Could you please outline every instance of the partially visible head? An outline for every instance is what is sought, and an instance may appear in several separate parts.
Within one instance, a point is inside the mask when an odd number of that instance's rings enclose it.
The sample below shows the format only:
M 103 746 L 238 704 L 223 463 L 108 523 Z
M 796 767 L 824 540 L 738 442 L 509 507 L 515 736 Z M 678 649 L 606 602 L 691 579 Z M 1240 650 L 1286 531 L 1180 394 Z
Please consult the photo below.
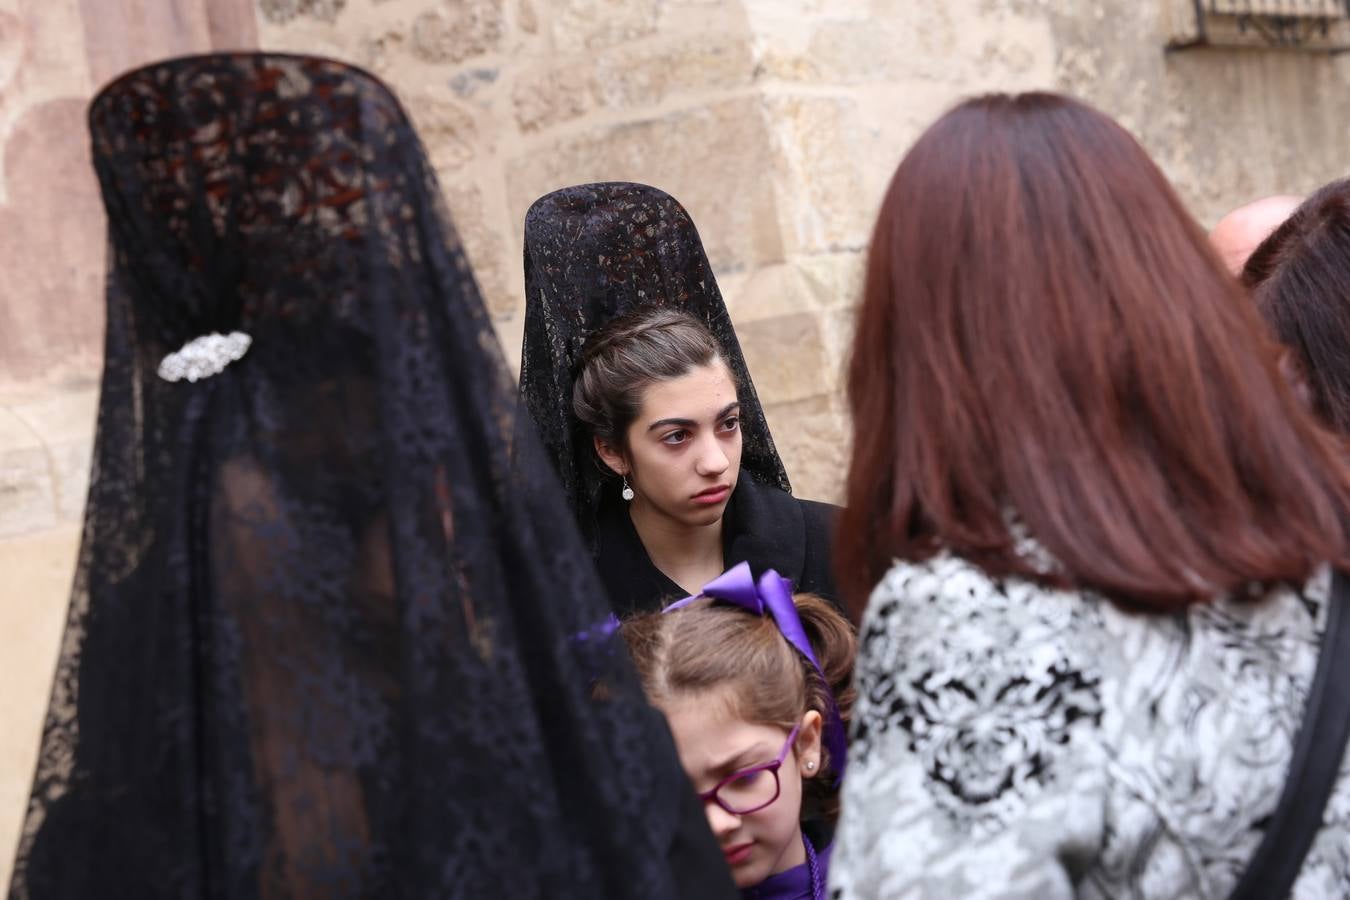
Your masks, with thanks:
M 846 723 L 852 701 L 851 677 L 857 641 L 850 625 L 829 603 L 813 595 L 797 594 L 793 600 L 824 677 L 784 637 L 771 617 L 756 615 L 734 605 L 704 599 L 672 612 L 646 614 L 627 620 L 621 628 L 649 700 L 667 715 L 683 766 L 698 792 L 708 791 L 732 773 L 776 759 L 793 728 L 800 729 L 779 770 L 780 795 L 767 808 L 735 816 L 711 800 L 705 805 L 710 825 L 729 859 L 737 885 L 746 888 L 801 861 L 793 858 L 801 846 L 800 823 L 804 817 L 832 818 L 837 811 L 832 764 L 821 736 L 832 695 Z
M 1329 426 L 1342 433 L 1350 433 L 1350 311 L 1350 178 L 1330 183 L 1313 194 L 1256 248 L 1242 271 L 1242 282 L 1250 289 L 1257 308 L 1271 326 L 1280 342 L 1292 352 L 1293 375 L 1305 389 L 1316 413 Z
M 1346 541 L 1340 513 L 1350 504 L 1350 482 L 1338 443 L 1318 428 L 1279 372 L 1279 349 L 1165 178 L 1130 134 L 1103 114 L 1065 96 L 1029 94 L 982 97 L 963 103 L 934 124 L 902 159 L 883 201 L 871 243 L 848 377 L 854 439 L 845 506 L 836 532 L 837 572 L 856 609 L 895 559 L 924 559 L 946 548 L 990 572 L 1095 589 L 1137 605 L 1171 610 L 1258 582 L 1301 582 L 1322 561 L 1342 558 Z M 1060 563 L 1053 572 L 1018 548 L 1022 526 Z
M 573 406 L 576 416 L 588 427 L 598 459 L 614 474 L 626 478 L 636 494 L 634 502 L 685 524 L 710 524 L 720 519 L 739 474 L 742 445 L 737 385 L 708 329 L 689 314 L 657 306 L 614 319 L 595 332 L 585 344 L 573 390 Z
M 1302 202 L 1303 198 L 1291 195 L 1275 195 L 1251 202 L 1233 210 L 1220 219 L 1209 235 L 1209 240 L 1230 272 L 1236 276 L 1241 272 L 1251 254 Z

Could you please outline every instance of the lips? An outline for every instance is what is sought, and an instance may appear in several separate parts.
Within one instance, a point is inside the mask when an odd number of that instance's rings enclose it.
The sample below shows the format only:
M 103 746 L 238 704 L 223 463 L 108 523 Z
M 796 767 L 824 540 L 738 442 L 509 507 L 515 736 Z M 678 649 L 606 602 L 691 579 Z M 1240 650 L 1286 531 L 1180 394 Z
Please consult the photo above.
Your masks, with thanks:
M 718 485 L 718 486 L 704 490 L 693 496 L 692 500 L 696 503 L 706 505 L 714 505 L 723 501 L 729 496 L 732 488 L 728 485 Z
M 729 866 L 735 866 L 744 863 L 749 857 L 754 847 L 753 842 L 748 842 L 742 844 L 729 847 L 723 849 L 725 859 Z

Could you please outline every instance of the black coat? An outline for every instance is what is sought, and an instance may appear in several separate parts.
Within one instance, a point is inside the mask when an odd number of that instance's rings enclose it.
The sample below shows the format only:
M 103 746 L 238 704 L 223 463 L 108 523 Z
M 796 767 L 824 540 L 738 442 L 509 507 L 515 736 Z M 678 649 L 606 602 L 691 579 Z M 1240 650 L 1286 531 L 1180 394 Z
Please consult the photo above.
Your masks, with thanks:
M 763 485 L 743 471 L 724 514 L 724 561 L 727 568 L 748 560 L 756 577 L 769 568 L 791 581 L 795 591 L 818 594 L 839 607 L 832 569 L 832 543 L 833 523 L 837 507 L 826 503 L 798 499 L 778 488 Z M 626 503 L 615 496 L 602 503 L 598 519 L 596 564 L 618 617 L 656 610 L 688 594 L 653 564 L 631 521 Z

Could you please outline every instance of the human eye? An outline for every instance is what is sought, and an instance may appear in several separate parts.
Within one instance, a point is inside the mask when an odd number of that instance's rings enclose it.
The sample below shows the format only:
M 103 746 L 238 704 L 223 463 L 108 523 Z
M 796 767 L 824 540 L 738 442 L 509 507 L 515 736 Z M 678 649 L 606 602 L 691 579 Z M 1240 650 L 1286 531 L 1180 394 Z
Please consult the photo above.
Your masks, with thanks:
M 672 446 L 678 446 L 684 443 L 688 438 L 688 432 L 684 430 L 677 430 L 665 435 L 661 439 L 662 443 Z
M 752 787 L 765 776 L 766 772 L 761 768 L 754 768 L 736 773 L 732 776 L 729 786 L 736 788 L 747 788 Z
M 729 433 L 737 431 L 740 426 L 740 416 L 731 416 L 721 421 L 720 425 L 723 431 Z
M 751 769 L 743 770 L 732 775 L 719 791 L 720 796 L 732 809 L 748 813 L 762 808 L 774 800 L 778 792 L 778 784 L 776 774 L 766 767 L 756 767 Z

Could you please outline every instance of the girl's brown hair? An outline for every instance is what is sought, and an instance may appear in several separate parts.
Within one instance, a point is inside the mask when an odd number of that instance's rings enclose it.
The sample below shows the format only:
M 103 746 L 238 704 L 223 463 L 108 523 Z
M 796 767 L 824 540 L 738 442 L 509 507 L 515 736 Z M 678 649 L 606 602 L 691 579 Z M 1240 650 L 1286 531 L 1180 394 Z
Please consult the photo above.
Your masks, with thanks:
M 852 673 L 857 644 L 852 626 L 830 603 L 812 594 L 795 594 L 793 600 L 821 672 L 787 642 L 771 617 L 756 615 L 737 606 L 704 599 L 672 612 L 643 614 L 625 621 L 621 629 L 649 700 L 658 707 L 683 696 L 718 692 L 730 706 L 728 713 L 747 722 L 793 728 L 809 710 L 815 710 L 827 721 L 831 694 L 846 726 L 853 701 Z M 822 771 L 805 783 L 803 817 L 832 819 L 838 814 L 834 764 L 822 742 Z
M 711 333 L 699 320 L 684 312 L 666 307 L 651 307 L 613 319 L 595 331 L 584 347 L 573 389 L 573 408 L 578 419 L 590 428 L 593 435 L 617 448 L 626 449 L 626 432 L 640 411 L 645 390 L 654 383 L 680 377 L 701 366 L 709 365 L 720 359 L 719 347 Z
M 943 117 L 922 136 L 897 168 L 875 226 L 847 382 L 854 431 L 846 503 L 837 531 L 838 577 L 854 612 L 860 613 L 870 590 L 896 559 L 921 560 L 947 548 L 991 573 L 1097 589 L 1123 602 L 1170 610 L 1254 583 L 1305 580 L 1318 563 L 1343 558 L 1350 480 L 1338 442 L 1317 427 L 1278 372 L 1278 349 L 1164 177 L 1133 138 L 1107 116 L 1064 96 L 1033 93 L 970 99 Z M 1050 568 L 1019 552 L 1014 538 L 1022 526 L 1058 561 Z

